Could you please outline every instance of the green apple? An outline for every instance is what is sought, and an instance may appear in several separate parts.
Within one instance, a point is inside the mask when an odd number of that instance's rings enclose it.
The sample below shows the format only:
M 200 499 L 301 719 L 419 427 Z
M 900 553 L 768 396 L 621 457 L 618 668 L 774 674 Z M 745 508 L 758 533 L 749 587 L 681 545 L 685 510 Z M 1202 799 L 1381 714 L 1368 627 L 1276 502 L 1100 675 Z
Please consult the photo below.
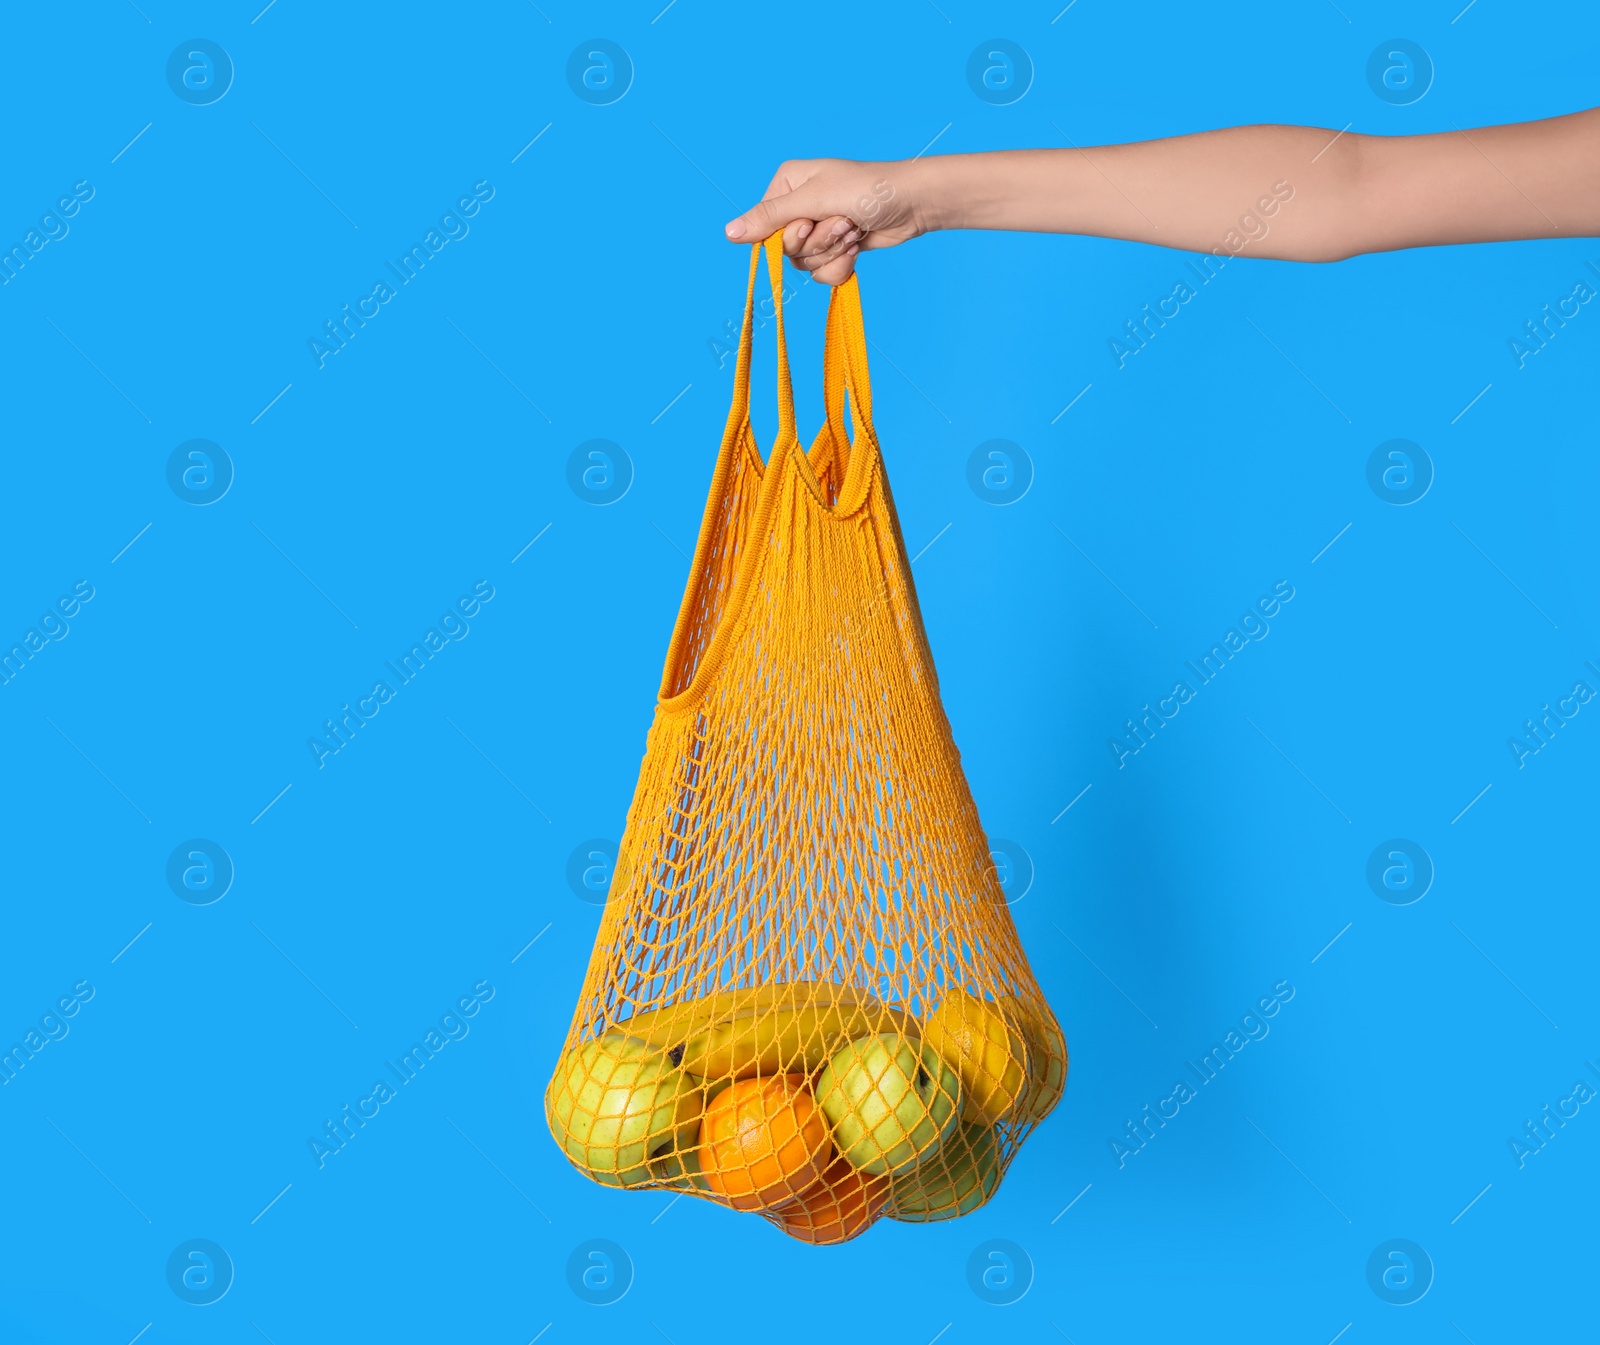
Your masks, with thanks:
M 908 1168 L 937 1147 L 956 1124 L 961 1100 L 960 1079 L 931 1046 L 893 1032 L 862 1037 L 845 1044 L 829 1061 L 817 1078 L 813 1094 L 832 1126 L 836 1146 L 854 1167 L 876 1175 L 891 1174 Z
M 657 1180 L 650 1166 L 651 1157 L 690 1149 L 695 1144 L 703 1103 L 703 1089 L 672 1063 L 664 1051 L 614 1029 L 564 1056 L 546 1092 L 546 1112 L 550 1130 L 573 1164 L 599 1183 L 623 1188 Z
M 886 1213 L 893 1219 L 911 1222 L 936 1221 L 964 1216 L 988 1201 L 998 1187 L 1001 1175 L 995 1130 L 983 1125 L 962 1124 L 936 1152 L 912 1169 L 893 1178 Z
M 677 1189 L 692 1190 L 710 1194 L 711 1189 L 701 1170 L 698 1147 L 692 1147 L 685 1150 L 675 1150 L 663 1145 L 655 1156 L 648 1161 L 654 1179 Z
M 697 1191 L 710 1194 L 711 1188 L 701 1169 L 699 1158 L 699 1140 L 701 1119 L 706 1106 L 731 1084 L 731 1080 L 723 1079 L 707 1085 L 691 1080 L 700 1091 L 696 1103 L 694 1124 L 685 1131 L 678 1132 L 652 1149 L 647 1162 L 654 1179 L 676 1189 Z

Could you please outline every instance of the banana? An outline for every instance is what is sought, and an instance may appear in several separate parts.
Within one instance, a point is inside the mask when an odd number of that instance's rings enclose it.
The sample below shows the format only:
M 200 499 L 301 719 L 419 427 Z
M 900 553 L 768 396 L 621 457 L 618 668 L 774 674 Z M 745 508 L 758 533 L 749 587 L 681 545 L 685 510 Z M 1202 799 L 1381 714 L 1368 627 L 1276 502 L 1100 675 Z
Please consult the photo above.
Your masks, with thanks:
M 809 993 L 815 982 L 787 982 L 778 984 L 719 991 L 710 995 L 642 1012 L 615 1024 L 619 1029 L 660 1049 L 667 1050 L 683 1044 L 687 1039 L 703 1031 L 713 1023 L 741 1012 L 772 1006 L 786 1006 L 799 1002 L 801 996 Z
M 867 996 L 862 999 L 839 997 L 829 1002 L 827 998 L 802 1008 L 769 1008 L 743 1012 L 715 1023 L 685 1043 L 680 1063 L 685 1073 L 702 1078 L 744 1078 L 782 1073 L 810 1074 L 822 1068 L 842 1044 L 857 1037 L 905 1031 L 905 1017 Z
M 846 1040 L 889 1031 L 915 1035 L 914 1025 L 902 1012 L 889 1008 L 867 992 L 827 982 L 801 981 L 725 992 L 626 1019 L 625 1030 L 668 1052 L 685 1073 L 703 1079 L 739 1079 L 783 1073 L 812 1073 L 821 1068 Z
M 669 1050 L 733 1010 L 734 1002 L 730 992 L 719 992 L 713 996 L 638 1013 L 616 1024 L 618 1029 L 643 1040 L 659 1050 Z

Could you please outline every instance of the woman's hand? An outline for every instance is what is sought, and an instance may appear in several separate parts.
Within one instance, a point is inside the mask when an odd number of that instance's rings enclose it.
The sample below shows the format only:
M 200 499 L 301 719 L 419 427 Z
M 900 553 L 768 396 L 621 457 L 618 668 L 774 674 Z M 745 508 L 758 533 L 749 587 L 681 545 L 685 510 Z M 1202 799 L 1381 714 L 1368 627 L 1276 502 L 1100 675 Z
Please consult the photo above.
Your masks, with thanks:
M 915 197 L 915 174 L 911 163 L 867 163 L 836 159 L 788 161 L 781 165 L 760 203 L 724 227 L 729 240 L 739 243 L 757 242 L 782 228 L 785 253 L 794 265 L 822 283 L 837 286 L 851 275 L 859 251 L 890 247 L 928 231 L 929 227 Z

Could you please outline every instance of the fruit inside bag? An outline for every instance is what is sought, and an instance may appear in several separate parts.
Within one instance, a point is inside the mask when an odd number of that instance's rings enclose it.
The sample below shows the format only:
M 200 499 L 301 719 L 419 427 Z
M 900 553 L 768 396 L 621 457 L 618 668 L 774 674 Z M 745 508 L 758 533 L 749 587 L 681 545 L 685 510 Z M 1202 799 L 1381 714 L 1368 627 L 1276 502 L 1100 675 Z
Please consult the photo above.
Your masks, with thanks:
M 796 439 L 781 308 L 781 239 L 754 247 L 734 398 L 609 897 L 571 1029 L 545 1098 L 550 1131 L 574 1165 L 603 1186 L 674 1189 L 764 1217 L 799 1240 L 824 1245 L 855 1238 L 881 1216 L 916 1222 L 958 1217 L 989 1201 L 1022 1140 L 1061 1098 L 1067 1069 L 1066 1042 L 1029 968 L 998 883 L 945 714 L 873 425 L 857 280 L 833 290 L 823 371 L 828 419 L 807 453 Z M 775 293 L 780 431 L 764 463 L 748 423 L 752 320 L 762 250 Z

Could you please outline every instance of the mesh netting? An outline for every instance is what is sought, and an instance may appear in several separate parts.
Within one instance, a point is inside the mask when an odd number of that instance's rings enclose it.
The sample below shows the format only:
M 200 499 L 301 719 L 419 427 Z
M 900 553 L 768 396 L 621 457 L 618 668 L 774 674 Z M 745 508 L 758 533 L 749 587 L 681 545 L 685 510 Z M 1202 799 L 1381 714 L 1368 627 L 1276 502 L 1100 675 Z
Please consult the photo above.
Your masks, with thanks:
M 912 1222 L 957 1217 L 988 1201 L 1022 1140 L 1061 1097 L 1067 1066 L 1066 1043 L 1022 952 L 950 734 L 875 433 L 856 279 L 833 290 L 824 363 L 827 421 L 808 454 L 797 442 L 783 331 L 780 240 L 765 243 L 776 314 L 780 432 L 764 464 L 748 421 L 750 353 L 761 244 L 753 252 L 733 403 L 607 903 L 567 1041 L 545 1099 L 550 1130 L 575 1166 L 605 1186 L 679 1190 L 765 1217 L 803 1241 L 832 1244 L 858 1235 L 883 1214 Z

